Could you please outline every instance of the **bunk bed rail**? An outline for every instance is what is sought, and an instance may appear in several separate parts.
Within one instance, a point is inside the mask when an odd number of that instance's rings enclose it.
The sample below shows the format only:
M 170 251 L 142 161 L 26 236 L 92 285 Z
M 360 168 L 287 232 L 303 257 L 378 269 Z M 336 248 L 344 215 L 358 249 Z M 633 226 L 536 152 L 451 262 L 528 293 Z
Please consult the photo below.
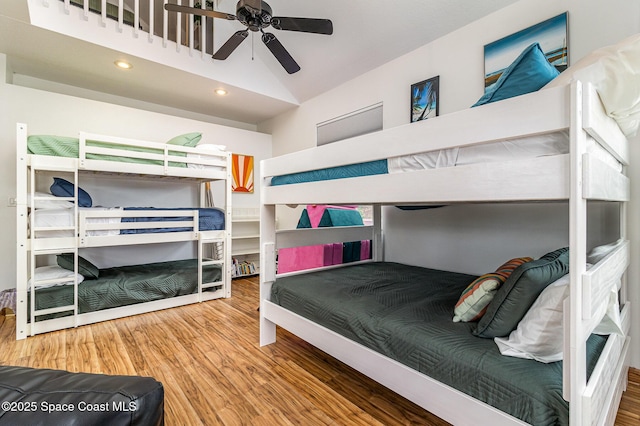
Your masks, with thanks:
M 614 334 L 610 335 L 587 385 L 582 394 L 583 414 L 582 425 L 610 425 L 614 423 L 618 405 L 622 393 L 626 387 L 630 351 L 629 346 L 630 340 L 628 336 L 630 325 L 630 304 L 626 304 L 621 313 L 624 336 Z
M 202 177 L 212 180 L 226 178 L 227 158 L 230 154 L 224 151 L 207 150 L 205 154 L 196 148 L 149 141 L 131 139 L 85 132 L 79 132 L 79 169 L 86 169 L 94 171 L 109 171 L 130 173 L 130 166 L 116 160 L 121 159 L 126 159 L 130 162 L 140 163 L 137 167 L 138 173 L 143 174 L 192 177 Z M 95 155 L 103 155 L 106 159 L 96 159 Z M 96 141 L 100 143 L 99 147 L 91 143 Z M 134 146 L 136 150 L 128 149 Z M 91 154 L 95 158 L 90 158 Z
M 124 240 L 128 239 L 135 240 L 135 244 L 145 244 L 172 241 L 185 241 L 198 239 L 199 227 L 199 210 L 161 210 L 157 211 L 151 210 L 79 210 L 79 247 L 89 247 L 122 245 Z M 127 222 L 122 219 L 134 219 L 143 218 L 143 222 Z M 136 231 L 153 229 L 157 231 L 152 233 L 136 233 Z M 124 230 L 131 230 L 135 233 L 122 235 Z M 171 218 L 176 218 L 182 220 L 167 220 Z
M 296 152 L 265 160 L 262 170 L 263 178 L 304 171 L 371 161 L 424 152 L 426 145 L 430 151 L 512 139 L 528 135 L 551 133 L 568 128 L 570 124 L 567 112 L 569 103 L 568 88 L 559 87 L 500 101 L 500 105 L 492 103 L 439 116 L 434 120 L 425 120 L 355 137 L 338 142 Z M 425 145 L 426 134 L 429 139 Z
M 588 320 L 593 318 L 597 320 L 600 319 L 595 317 L 602 304 L 608 300 L 610 291 L 619 291 L 622 285 L 622 277 L 626 270 L 629 264 L 629 241 L 624 241 L 614 250 L 603 259 L 584 273 L 582 281 L 583 285 L 583 319 Z
M 281 230 L 277 232 L 277 249 L 313 245 L 362 240 L 374 239 L 374 226 L 341 226 L 330 228 L 317 228 L 286 230 Z
M 620 315 L 623 334 L 611 334 L 587 383 L 581 397 L 583 406 L 583 424 L 588 425 L 613 424 L 615 418 L 617 403 L 626 385 L 629 350 L 630 310 L 630 303 L 623 299 L 622 309 Z M 593 331 L 600 321 L 608 306 L 612 292 L 617 296 L 623 284 L 623 276 L 629 264 L 629 241 L 623 241 L 609 254 L 582 275 L 582 312 L 587 336 Z M 568 317 L 565 322 L 570 321 Z

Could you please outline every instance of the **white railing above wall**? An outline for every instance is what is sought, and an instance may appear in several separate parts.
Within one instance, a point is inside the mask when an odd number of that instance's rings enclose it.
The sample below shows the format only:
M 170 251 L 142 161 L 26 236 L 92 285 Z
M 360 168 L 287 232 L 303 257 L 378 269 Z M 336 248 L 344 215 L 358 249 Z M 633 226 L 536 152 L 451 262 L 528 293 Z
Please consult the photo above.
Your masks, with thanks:
M 213 60 L 213 53 L 228 40 L 229 36 L 241 26 L 237 22 L 166 11 L 163 6 L 168 3 L 204 8 L 201 2 L 206 2 L 207 8 L 226 13 L 231 12 L 235 7 L 235 1 L 229 0 L 20 0 L 27 5 L 26 15 L 33 26 L 118 52 L 111 60 L 123 59 L 133 61 L 140 59 L 162 65 L 213 81 L 215 85 L 229 88 L 238 87 L 281 102 L 288 106 L 300 105 L 298 101 L 280 79 L 258 55 L 253 56 L 250 42 L 241 47 L 231 60 Z M 242 54 L 251 55 L 251 61 L 237 59 Z
M 198 51 L 208 55 L 213 55 L 213 18 L 203 17 L 167 11 L 163 8 L 165 3 L 179 4 L 185 6 L 201 8 L 217 9 L 219 1 L 202 0 L 58 0 L 64 4 L 64 9 L 67 14 L 71 12 L 72 8 L 82 8 L 82 16 L 86 21 L 92 13 L 100 16 L 99 22 L 104 27 L 109 19 L 116 22 L 116 28 L 121 33 L 126 26 L 131 27 L 133 36 L 137 38 L 141 32 L 147 33 L 150 43 L 157 37 L 162 38 L 164 47 L 169 40 L 175 42 L 178 50 L 186 47 L 191 51 Z M 49 6 L 52 0 L 42 0 L 44 6 Z

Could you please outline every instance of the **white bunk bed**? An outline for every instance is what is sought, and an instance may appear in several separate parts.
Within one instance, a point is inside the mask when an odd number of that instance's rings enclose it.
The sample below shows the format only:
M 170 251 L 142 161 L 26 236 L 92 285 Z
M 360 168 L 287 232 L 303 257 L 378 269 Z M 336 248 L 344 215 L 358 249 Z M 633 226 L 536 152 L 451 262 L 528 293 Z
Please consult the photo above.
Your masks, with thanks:
M 261 166 L 261 345 L 273 344 L 276 339 L 276 326 L 281 326 L 445 420 L 456 425 L 513 425 L 525 422 L 396 361 L 273 302 L 271 290 L 275 282 L 299 273 L 276 274 L 277 249 L 286 247 L 372 239 L 373 261 L 384 261 L 381 209 L 382 205 L 441 204 L 485 202 L 564 201 L 569 203 L 570 295 L 564 302 L 564 360 L 562 370 L 562 397 L 569 402 L 570 425 L 613 424 L 620 398 L 627 381 L 630 318 L 625 279 L 620 290 L 622 326 L 627 336 L 610 334 L 591 375 L 587 378 L 587 341 L 600 319 L 593 316 L 606 301 L 612 284 L 623 277 L 629 261 L 629 246 L 625 239 L 626 202 L 629 198 L 629 181 L 624 172 L 628 163 L 628 142 L 615 121 L 606 114 L 595 89 L 591 84 L 574 81 L 570 85 L 552 88 L 415 123 L 262 161 Z M 569 131 L 568 153 L 500 162 L 499 167 L 490 167 L 485 163 L 401 173 L 376 175 L 273 186 L 270 181 L 277 176 L 424 152 L 553 134 Z M 276 205 L 370 204 L 374 205 L 374 226 L 276 231 Z M 622 244 L 591 268 L 587 267 L 587 200 L 619 201 Z M 593 142 L 602 147 L 607 159 L 590 151 L 587 144 Z
M 224 297 L 231 297 L 231 154 L 210 145 L 203 149 L 81 132 L 77 140 L 70 138 L 74 153 L 67 156 L 29 153 L 29 135 L 25 124 L 17 123 L 17 317 L 16 338 L 23 339 L 30 335 Z M 83 248 L 166 243 L 192 241 L 197 247 L 197 260 L 190 260 L 186 270 L 190 276 L 187 290 L 179 289 L 173 297 L 155 297 L 148 301 L 128 301 L 126 305 L 81 312 L 78 299 L 79 287 L 94 285 L 77 274 L 83 266 L 80 254 Z M 178 181 L 198 190 L 200 206 L 205 206 L 210 182 L 221 181 L 224 185 L 223 208 L 184 208 L 158 209 L 80 208 L 80 188 L 83 176 L 120 178 L 124 186 L 132 179 L 166 182 Z M 68 197 L 56 197 L 55 202 L 70 203 L 71 209 L 38 210 L 38 204 L 51 202 L 51 195 L 38 192 L 42 185 L 38 177 L 43 176 L 50 180 L 52 174 L 68 178 L 73 187 Z M 65 280 L 67 290 L 72 287 L 72 302 L 44 309 L 36 309 L 37 294 L 51 285 L 61 285 Z M 54 278 L 38 281 L 36 267 L 55 264 L 54 256 L 71 253 L 74 278 Z M 62 213 L 67 224 L 48 223 L 43 226 L 36 222 L 37 213 L 51 213 L 55 216 Z M 215 227 L 206 217 L 215 212 Z M 107 299 L 107 295 L 100 294 L 94 298 Z M 55 147 L 61 146 L 52 136 Z

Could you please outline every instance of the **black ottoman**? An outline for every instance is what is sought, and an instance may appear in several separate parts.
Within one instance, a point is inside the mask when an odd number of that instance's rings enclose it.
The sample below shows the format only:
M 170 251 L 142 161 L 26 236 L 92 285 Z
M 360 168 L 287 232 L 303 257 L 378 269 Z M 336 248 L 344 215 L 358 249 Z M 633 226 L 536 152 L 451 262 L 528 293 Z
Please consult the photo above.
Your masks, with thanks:
M 28 368 L 24 367 L 0 366 L 0 425 L 155 425 L 164 425 L 164 389 L 161 383 L 150 377 L 104 375 L 100 374 L 74 373 L 58 370 Z

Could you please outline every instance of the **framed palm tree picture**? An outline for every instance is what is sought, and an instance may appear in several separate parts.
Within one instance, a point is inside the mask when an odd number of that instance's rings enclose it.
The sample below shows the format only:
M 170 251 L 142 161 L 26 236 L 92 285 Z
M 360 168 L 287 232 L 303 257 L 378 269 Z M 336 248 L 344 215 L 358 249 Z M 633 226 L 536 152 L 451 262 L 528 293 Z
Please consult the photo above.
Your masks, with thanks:
M 411 85 L 411 109 L 410 122 L 414 122 L 438 116 L 439 114 L 439 76 L 431 78 Z

